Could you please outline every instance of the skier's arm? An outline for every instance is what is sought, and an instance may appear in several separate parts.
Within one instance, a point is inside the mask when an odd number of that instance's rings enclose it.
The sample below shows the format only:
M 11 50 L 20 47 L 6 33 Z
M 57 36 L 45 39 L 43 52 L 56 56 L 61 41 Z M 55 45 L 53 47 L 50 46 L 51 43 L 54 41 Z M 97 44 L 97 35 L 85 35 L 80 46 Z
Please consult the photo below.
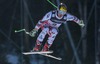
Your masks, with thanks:
M 74 21 L 75 22 L 82 27 L 84 27 L 84 25 L 83 20 L 79 20 L 77 17 L 70 14 L 67 14 L 67 21 Z
M 35 29 L 38 31 L 40 27 L 44 25 L 51 17 L 51 12 L 49 12 L 41 19 L 43 20 L 38 20 L 40 21 L 36 24 Z
M 41 26 L 42 27 L 51 17 L 51 12 L 49 12 L 41 19 L 43 20 L 39 20 L 35 27 L 31 32 L 30 30 L 30 36 L 34 37 L 36 33 L 37 33 Z

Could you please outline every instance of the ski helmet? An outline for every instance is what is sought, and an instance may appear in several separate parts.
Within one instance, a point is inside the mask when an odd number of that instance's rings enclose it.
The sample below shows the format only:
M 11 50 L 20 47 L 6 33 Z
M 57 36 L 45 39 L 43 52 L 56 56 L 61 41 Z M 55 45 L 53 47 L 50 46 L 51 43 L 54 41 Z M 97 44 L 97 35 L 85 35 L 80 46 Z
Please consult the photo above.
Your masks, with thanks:
M 57 11 L 58 9 L 58 13 L 63 14 L 63 15 L 66 14 L 67 10 L 67 6 L 65 4 L 61 3 L 60 2 L 60 6 L 59 4 Z

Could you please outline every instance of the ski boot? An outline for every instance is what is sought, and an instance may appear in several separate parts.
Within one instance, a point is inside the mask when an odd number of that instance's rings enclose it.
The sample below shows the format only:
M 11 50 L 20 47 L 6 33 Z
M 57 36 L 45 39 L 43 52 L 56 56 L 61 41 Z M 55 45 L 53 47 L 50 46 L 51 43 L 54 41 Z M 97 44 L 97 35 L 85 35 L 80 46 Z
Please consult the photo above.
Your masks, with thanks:
M 47 43 L 46 43 L 43 48 L 42 51 L 49 51 L 49 49 L 51 45 Z
M 38 41 L 32 51 L 40 51 L 41 47 L 41 43 L 39 42 Z

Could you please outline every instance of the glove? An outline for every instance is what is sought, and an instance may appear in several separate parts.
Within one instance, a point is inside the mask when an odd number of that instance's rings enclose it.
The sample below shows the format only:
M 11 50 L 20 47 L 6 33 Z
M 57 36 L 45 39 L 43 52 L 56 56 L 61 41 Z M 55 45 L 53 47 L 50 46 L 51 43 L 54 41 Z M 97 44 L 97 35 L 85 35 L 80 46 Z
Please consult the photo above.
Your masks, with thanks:
M 37 30 L 36 29 L 32 29 L 34 30 L 30 31 L 29 35 L 32 37 L 36 37 L 35 36 L 37 32 Z
M 85 26 L 82 19 L 81 21 L 80 19 L 79 25 L 82 27 L 84 27 Z

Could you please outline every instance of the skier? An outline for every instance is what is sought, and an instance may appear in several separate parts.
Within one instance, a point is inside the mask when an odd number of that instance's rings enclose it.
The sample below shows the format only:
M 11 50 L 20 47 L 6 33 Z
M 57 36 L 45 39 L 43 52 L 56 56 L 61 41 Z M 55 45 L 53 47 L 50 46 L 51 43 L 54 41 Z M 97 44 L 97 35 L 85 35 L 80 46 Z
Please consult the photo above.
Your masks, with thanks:
M 83 27 L 84 25 L 82 21 L 81 21 L 76 17 L 72 15 L 67 12 L 67 8 L 65 4 L 61 3 L 60 4 L 57 9 L 58 10 L 54 10 L 47 13 L 42 19 L 43 20 L 39 20 L 39 21 L 36 25 L 34 29 L 30 32 L 30 36 L 34 37 L 36 33 L 37 33 L 40 28 L 41 28 L 42 31 L 41 32 L 37 38 L 35 48 L 34 46 L 33 51 L 40 51 L 40 48 L 42 44 L 44 37 L 45 39 L 46 34 L 48 34 L 48 36 L 49 34 L 48 39 L 43 48 L 42 51 L 48 51 L 52 44 L 53 44 L 54 38 L 55 40 L 57 33 L 58 35 L 58 28 L 59 28 L 61 24 L 66 23 L 68 21 L 73 21 L 77 23 L 79 25 Z

